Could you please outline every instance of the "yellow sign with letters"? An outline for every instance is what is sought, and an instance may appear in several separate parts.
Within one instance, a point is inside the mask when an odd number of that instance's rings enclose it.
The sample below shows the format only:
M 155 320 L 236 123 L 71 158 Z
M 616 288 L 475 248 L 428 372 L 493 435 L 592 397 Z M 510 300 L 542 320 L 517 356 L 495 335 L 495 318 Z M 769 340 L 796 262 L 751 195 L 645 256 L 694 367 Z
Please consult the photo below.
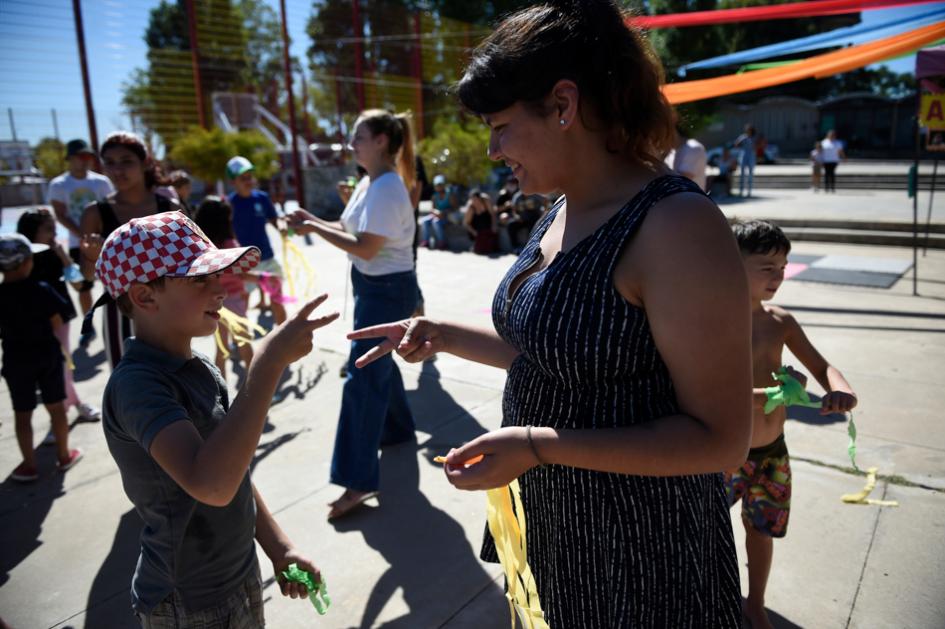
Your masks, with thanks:
M 945 93 L 937 94 L 922 94 L 920 105 L 920 126 L 933 130 L 945 130 Z

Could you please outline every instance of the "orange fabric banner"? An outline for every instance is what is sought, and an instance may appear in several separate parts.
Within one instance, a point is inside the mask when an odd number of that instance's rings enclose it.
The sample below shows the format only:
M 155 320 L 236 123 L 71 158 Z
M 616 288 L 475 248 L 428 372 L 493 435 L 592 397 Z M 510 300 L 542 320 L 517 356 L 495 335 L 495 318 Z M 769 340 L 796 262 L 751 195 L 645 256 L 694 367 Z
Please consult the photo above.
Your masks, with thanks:
M 663 92 L 671 104 L 679 104 L 754 90 L 811 78 L 823 78 L 869 65 L 899 55 L 911 52 L 945 37 L 945 23 L 938 23 L 872 42 L 814 56 L 790 65 L 777 67 L 701 80 L 679 82 L 663 85 Z

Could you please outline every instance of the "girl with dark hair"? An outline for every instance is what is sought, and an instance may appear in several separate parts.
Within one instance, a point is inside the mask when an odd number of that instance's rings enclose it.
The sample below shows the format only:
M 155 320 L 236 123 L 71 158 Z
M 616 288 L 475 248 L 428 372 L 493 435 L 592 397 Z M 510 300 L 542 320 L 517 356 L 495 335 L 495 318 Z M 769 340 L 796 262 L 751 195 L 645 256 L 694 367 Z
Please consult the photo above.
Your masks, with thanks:
M 82 236 L 80 247 L 82 255 L 82 272 L 87 280 L 94 280 L 94 269 L 105 238 L 121 225 L 132 219 L 168 211 L 181 210 L 177 202 L 155 192 L 156 188 L 167 185 L 141 138 L 129 132 L 116 132 L 107 137 L 100 150 L 100 155 L 105 173 L 115 186 L 116 192 L 104 200 L 88 205 L 84 211 L 80 225 Z M 103 333 L 106 355 L 113 370 L 121 358 L 125 339 L 133 335 L 133 322 L 121 313 L 115 303 L 108 303 L 105 308 Z
M 461 101 L 490 127 L 489 157 L 507 162 L 525 194 L 563 192 L 536 227 L 525 249 L 500 284 L 493 303 L 494 330 L 418 317 L 351 332 L 350 339 L 382 338 L 382 343 L 355 362 L 361 368 L 393 350 L 413 363 L 441 350 L 508 371 L 503 403 L 503 426 L 449 452 L 445 474 L 458 489 L 477 490 L 504 487 L 517 478 L 527 527 L 527 555 L 544 618 L 550 627 L 740 627 L 739 575 L 722 471 L 744 462 L 750 440 L 752 383 L 748 292 L 739 254 L 724 216 L 692 181 L 669 172 L 659 159 L 673 143 L 672 111 L 661 93 L 662 70 L 646 42 L 610 0 L 575 0 L 531 7 L 508 17 L 476 48 L 457 90 Z M 496 561 L 494 541 L 488 533 L 481 557 Z M 535 617 L 536 609 L 512 602 L 523 616 Z
M 237 248 L 241 246 L 235 236 L 232 208 L 225 198 L 212 195 L 206 197 L 199 205 L 194 215 L 194 221 L 215 246 L 220 249 Z M 244 281 L 258 281 L 257 275 L 249 273 L 245 274 L 227 273 L 220 275 L 220 283 L 227 293 L 222 306 L 240 317 L 246 317 L 249 297 Z M 226 376 L 226 356 L 220 346 L 229 347 L 230 343 L 228 328 L 222 322 L 218 327 L 220 339 L 216 352 L 215 363 L 225 380 Z M 238 346 L 238 352 L 244 368 L 247 370 L 254 354 L 252 345 L 245 343 Z
M 354 297 L 354 327 L 368 326 L 411 316 L 417 304 L 418 291 L 413 254 L 415 227 L 413 205 L 407 188 L 416 182 L 416 166 L 409 114 L 395 114 L 382 110 L 369 110 L 361 113 L 355 125 L 351 145 L 356 162 L 368 172 L 355 187 L 338 222 L 323 221 L 303 210 L 296 211 L 289 220 L 298 233 L 316 233 L 331 244 L 347 252 L 352 263 L 351 274 Z M 354 369 L 354 360 L 375 345 L 376 341 L 358 340 L 351 344 L 330 476 L 331 482 L 345 488 L 344 492 L 331 506 L 328 519 L 341 517 L 377 494 L 379 483 L 378 449 L 382 445 L 404 442 L 414 438 L 414 421 L 408 404 L 400 371 L 389 355 L 365 369 Z

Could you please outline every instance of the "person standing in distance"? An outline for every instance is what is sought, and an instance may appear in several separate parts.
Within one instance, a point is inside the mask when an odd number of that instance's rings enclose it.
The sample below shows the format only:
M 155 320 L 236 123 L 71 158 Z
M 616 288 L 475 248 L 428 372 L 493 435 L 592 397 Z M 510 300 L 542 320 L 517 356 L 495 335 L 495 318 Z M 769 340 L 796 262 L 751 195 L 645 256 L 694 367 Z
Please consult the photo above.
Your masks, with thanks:
M 84 140 L 76 139 L 66 144 L 66 153 L 67 171 L 56 177 L 50 182 L 47 195 L 47 201 L 52 207 L 57 219 L 69 232 L 69 255 L 75 263 L 81 264 L 80 246 L 82 233 L 80 227 L 83 211 L 87 205 L 104 199 L 114 192 L 114 187 L 108 178 L 91 170 L 96 160 L 95 154 Z M 81 311 L 83 315 L 92 307 L 91 290 L 94 282 L 90 280 L 83 280 L 72 285 L 78 293 Z M 95 335 L 94 327 L 91 332 L 80 337 L 79 346 L 85 348 Z

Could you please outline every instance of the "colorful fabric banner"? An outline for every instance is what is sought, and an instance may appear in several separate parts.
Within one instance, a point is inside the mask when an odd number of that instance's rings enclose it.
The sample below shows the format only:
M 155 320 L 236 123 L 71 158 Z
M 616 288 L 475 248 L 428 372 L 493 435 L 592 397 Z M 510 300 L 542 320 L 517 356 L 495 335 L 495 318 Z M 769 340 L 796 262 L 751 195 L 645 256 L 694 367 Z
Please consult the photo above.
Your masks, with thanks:
M 701 80 L 680 82 L 665 85 L 662 90 L 671 104 L 679 104 L 765 88 L 810 78 L 823 78 L 869 65 L 914 50 L 945 37 L 945 24 L 941 22 L 873 42 L 811 57 L 795 64 Z
M 679 27 L 806 17 L 852 13 L 863 11 L 936 2 L 938 0 L 814 0 L 808 2 L 703 11 L 657 15 L 633 16 L 627 20 L 629 24 L 648 29 Z
M 683 65 L 678 70 L 679 76 L 685 76 L 689 70 L 721 67 L 729 65 L 739 65 L 754 61 L 825 48 L 863 44 L 937 22 L 945 20 L 945 5 L 921 13 L 879 24 L 859 24 L 855 26 L 839 28 L 826 32 L 710 58 Z

